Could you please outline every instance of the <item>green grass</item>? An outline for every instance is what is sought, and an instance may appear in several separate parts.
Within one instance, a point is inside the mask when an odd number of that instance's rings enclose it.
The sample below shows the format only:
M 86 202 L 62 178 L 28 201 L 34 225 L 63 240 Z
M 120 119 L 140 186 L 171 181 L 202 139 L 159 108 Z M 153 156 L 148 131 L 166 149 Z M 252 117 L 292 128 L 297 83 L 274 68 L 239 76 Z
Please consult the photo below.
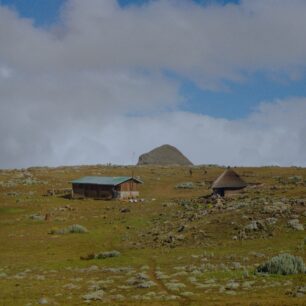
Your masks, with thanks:
M 7 207 L 0 207 L 0 215 L 4 215 L 5 216 L 7 214 L 15 214 L 22 213 L 26 210 L 21 208 Z
M 46 296 L 60 305 L 79 305 L 84 303 L 80 296 L 87 293 L 90 280 L 105 280 L 117 275 L 110 272 L 78 272 L 78 270 L 96 265 L 100 268 L 108 268 L 130 267 L 136 272 L 141 272 L 142 266 L 148 266 L 150 277 L 154 278 L 154 273 L 159 269 L 169 276 L 175 273 L 178 266 L 197 267 L 206 262 L 201 260 L 206 257 L 209 263 L 216 266 L 222 263 L 229 265 L 233 262 L 245 263 L 250 278 L 255 280 L 258 286 L 249 291 L 239 291 L 235 297 L 219 293 L 218 288 L 199 290 L 189 283 L 186 276 L 177 276 L 177 280 L 186 284 L 186 291 L 192 291 L 196 294 L 191 298 L 181 298 L 177 301 L 151 301 L 149 305 L 247 305 L 251 303 L 262 305 L 303 305 L 303 300 L 286 296 L 286 290 L 305 283 L 306 275 L 262 277 L 254 274 L 255 266 L 282 252 L 288 252 L 306 259 L 303 244 L 305 233 L 292 230 L 286 226 L 288 216 L 278 216 L 278 222 L 272 232 L 273 236 L 262 237 L 255 233 L 252 239 L 240 241 L 231 240 L 235 232 L 233 222 L 243 225 L 249 222 L 241 216 L 253 214 L 254 219 L 265 217 L 259 209 L 249 206 L 236 211 L 214 212 L 188 223 L 189 228 L 195 227 L 208 233 L 207 246 L 196 245 L 186 231 L 186 241 L 174 248 L 158 246 L 152 242 L 148 233 L 159 226 L 169 228 L 175 233 L 181 221 L 176 219 L 176 213 L 186 213 L 181 205 L 165 207 L 164 203 L 174 202 L 179 199 L 193 199 L 211 193 L 208 183 L 204 186 L 188 190 L 175 190 L 176 184 L 184 182 L 211 182 L 224 170 L 216 167 L 206 168 L 207 175 L 201 167 L 193 169 L 193 177 L 189 176 L 188 167 L 125 167 L 83 166 L 78 168 L 66 167 L 43 169 L 35 168 L 29 170 L 36 179 L 48 181 L 48 185 L 18 185 L 14 188 L 2 188 L 0 194 L 0 270 L 8 274 L 9 278 L 0 278 L 0 305 L 25 305 L 29 303 L 35 305 L 41 296 Z M 145 182 L 140 188 L 141 197 L 145 199 L 145 203 L 132 203 L 115 201 L 71 200 L 58 197 L 45 197 L 46 191 L 52 188 L 68 188 L 70 180 L 87 175 L 125 175 L 133 171 Z M 302 185 L 279 185 L 273 176 L 285 178 L 295 175 L 306 177 L 306 168 L 241 168 L 237 170 L 247 182 L 264 183 L 259 189 L 248 189 L 243 194 L 247 199 L 262 198 L 278 200 L 283 197 L 290 198 L 305 198 L 306 187 Z M 107 297 L 113 289 L 115 294 L 123 294 L 126 298 L 124 302 L 112 301 L 107 303 L 114 305 L 144 305 L 141 301 L 134 300 L 132 296 L 136 294 L 141 295 L 151 291 L 159 292 L 164 290 L 159 283 L 158 288 L 125 290 L 119 288 L 130 276 L 123 273 L 120 278 L 114 278 L 114 284 L 105 289 Z M 219 285 L 231 279 L 242 282 L 245 276 L 242 269 L 225 271 L 216 269 L 197 276 L 198 280 L 203 281 L 214 278 Z M 86 227 L 89 232 L 83 234 L 49 235 L 51 228 L 65 228 L 73 224 L 79 224 Z M 80 256 L 113 250 L 120 251 L 121 255 L 113 258 L 88 260 L 81 260 Z M 20 170 L 0 171 L 0 181 L 12 180 L 20 174 Z M 49 221 L 40 221 L 30 220 L 29 216 L 36 213 L 44 215 L 48 213 L 51 217 Z M 260 287 L 264 280 L 281 283 L 280 287 Z M 66 283 L 80 284 L 80 288 L 74 291 L 63 288 Z M 26 269 L 32 270 L 23 280 L 14 277 Z M 265 254 L 263 258 L 250 255 L 251 251 Z M 128 207 L 131 212 L 125 213 L 119 212 L 122 207 Z M 6 194 L 13 191 L 20 193 L 15 198 Z M 40 281 L 36 279 L 37 275 L 46 275 L 45 279 Z M 301 216 L 300 222 L 305 224 L 306 218 Z M 290 281 L 292 285 L 282 286 L 286 281 Z M 52 276 L 51 270 L 58 271 Z M 68 205 L 71 209 L 63 209 Z M 276 184 L 278 188 L 271 189 Z

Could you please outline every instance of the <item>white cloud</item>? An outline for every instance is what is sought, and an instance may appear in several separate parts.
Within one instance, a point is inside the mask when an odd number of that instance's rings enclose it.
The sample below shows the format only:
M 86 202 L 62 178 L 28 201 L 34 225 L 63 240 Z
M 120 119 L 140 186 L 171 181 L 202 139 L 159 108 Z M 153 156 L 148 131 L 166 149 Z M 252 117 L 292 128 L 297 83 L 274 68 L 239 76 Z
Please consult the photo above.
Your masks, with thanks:
M 159 144 L 167 142 L 176 145 L 184 151 L 197 163 L 205 162 L 256 164 L 264 163 L 305 164 L 302 154 L 305 150 L 303 119 L 305 100 L 290 100 L 274 105 L 263 104 L 259 112 L 242 121 L 229 121 L 178 111 L 183 99 L 180 94 L 180 84 L 168 78 L 164 71 L 171 71 L 195 82 L 203 88 L 221 89 L 227 80 L 241 82 L 250 74 L 260 71 L 277 79 L 280 72 L 295 80 L 304 75 L 306 59 L 306 2 L 302 0 L 245 0 L 239 5 L 213 6 L 200 6 L 186 0 L 167 0 L 153 1 L 146 5 L 121 8 L 115 0 L 70 0 L 63 10 L 61 23 L 50 29 L 41 29 L 33 26 L 30 20 L 20 18 L 15 12 L 0 6 L 0 167 L 15 167 L 43 164 L 110 162 L 131 163 L 133 150 L 137 155 Z M 290 151 L 283 148 L 283 141 L 291 145 Z M 140 117 L 131 117 L 126 114 L 138 113 Z M 229 149 L 224 157 L 224 145 Z M 158 114 L 149 118 L 148 113 Z
M 139 155 L 160 145 L 167 143 L 177 146 L 184 153 L 196 164 L 249 165 L 301 165 L 306 166 L 305 154 L 306 144 L 305 134 L 306 130 L 306 105 L 306 98 L 292 98 L 288 100 L 261 104 L 260 108 L 246 119 L 233 121 L 184 112 L 175 111 L 152 116 L 129 117 L 113 116 L 111 122 L 97 126 L 85 126 L 77 129 L 77 138 L 73 127 L 68 129 L 64 136 L 51 142 L 55 152 L 51 161 L 55 164 L 60 160 L 63 164 L 94 163 L 100 163 L 135 164 Z
M 287 73 L 289 77 L 296 78 L 299 70 L 305 69 L 306 55 L 306 2 L 302 0 L 243 0 L 240 5 L 231 4 L 224 6 L 201 6 L 186 0 L 167 0 L 151 1 L 147 5 L 122 8 L 113 0 L 69 0 L 63 12 L 61 25 L 50 31 L 34 28 L 28 20 L 22 20 L 6 9 L 0 8 L 0 37 L 1 41 L 0 58 L 14 67 L 33 72 L 77 72 L 81 70 L 91 71 L 133 69 L 144 69 L 153 70 L 168 69 L 187 77 L 204 87 L 214 87 L 223 80 L 242 80 L 246 73 L 261 71 L 272 73 L 279 71 Z

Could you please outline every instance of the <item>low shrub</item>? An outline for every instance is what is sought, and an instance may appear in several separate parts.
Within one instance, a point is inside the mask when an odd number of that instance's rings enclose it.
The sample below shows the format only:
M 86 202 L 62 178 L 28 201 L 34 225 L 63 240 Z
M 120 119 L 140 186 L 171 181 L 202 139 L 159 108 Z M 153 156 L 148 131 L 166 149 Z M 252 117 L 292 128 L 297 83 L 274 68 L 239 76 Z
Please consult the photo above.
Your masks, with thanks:
M 297 256 L 289 255 L 291 254 L 284 253 L 271 258 L 271 259 L 257 268 L 257 272 L 259 272 L 273 274 L 287 275 L 294 274 L 304 273 L 306 272 L 306 268 L 302 258 Z
M 76 224 L 72 225 L 62 229 L 52 229 L 50 232 L 50 234 L 57 234 L 62 235 L 60 234 L 77 233 L 87 233 L 88 231 L 84 226 Z
M 80 259 L 83 260 L 103 259 L 109 258 L 116 257 L 117 257 L 121 255 L 122 254 L 118 251 L 114 250 L 111 251 L 103 252 L 97 254 L 91 253 L 85 256 L 81 256 Z
M 294 184 L 295 183 L 299 183 L 303 182 L 303 178 L 302 176 L 294 175 L 296 176 L 292 176 L 288 177 L 289 182 Z
M 112 251 L 104 252 L 100 253 L 95 256 L 96 259 L 103 259 L 107 258 L 116 257 L 120 256 L 122 254 L 118 251 L 114 250 Z
M 177 189 L 192 189 L 194 188 L 194 184 L 191 182 L 186 182 L 178 184 L 174 187 Z

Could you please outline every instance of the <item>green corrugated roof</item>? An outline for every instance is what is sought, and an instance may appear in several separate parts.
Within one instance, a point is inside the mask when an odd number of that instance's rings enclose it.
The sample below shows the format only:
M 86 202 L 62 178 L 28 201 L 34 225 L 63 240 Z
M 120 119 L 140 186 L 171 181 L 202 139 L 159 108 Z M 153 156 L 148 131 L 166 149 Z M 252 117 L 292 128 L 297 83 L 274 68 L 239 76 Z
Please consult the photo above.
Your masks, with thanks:
M 87 176 L 71 181 L 71 183 L 82 184 L 87 184 L 104 185 L 108 185 L 115 186 L 120 184 L 131 179 L 133 179 L 138 182 L 141 183 L 143 183 L 141 181 L 132 177 L 123 176 L 119 177 L 112 177 L 94 176 Z

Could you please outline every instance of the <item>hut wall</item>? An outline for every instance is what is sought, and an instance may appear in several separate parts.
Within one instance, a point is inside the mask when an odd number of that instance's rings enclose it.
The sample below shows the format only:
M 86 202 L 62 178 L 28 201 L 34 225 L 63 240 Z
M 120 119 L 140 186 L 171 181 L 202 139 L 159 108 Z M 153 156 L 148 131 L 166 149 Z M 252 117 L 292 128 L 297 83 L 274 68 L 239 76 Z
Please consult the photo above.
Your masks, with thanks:
M 213 189 L 215 195 L 218 195 L 223 197 L 225 195 L 225 191 L 224 188 L 217 188 Z
M 101 185 L 87 184 L 73 184 L 73 193 L 74 197 L 79 197 L 98 198 L 112 198 L 113 196 L 113 190 L 112 186 Z
M 131 180 L 128 181 L 123 183 L 118 186 L 118 197 L 122 199 L 136 198 L 139 196 L 138 187 L 138 183 L 131 179 Z
M 126 191 L 128 192 L 133 191 L 137 191 L 137 185 L 138 185 L 135 181 L 131 180 L 128 181 L 123 183 L 119 185 L 119 190 L 122 192 Z
M 119 191 L 118 197 L 121 199 L 133 199 L 139 197 L 139 192 L 137 191 L 121 191 L 120 193 Z
M 230 190 L 226 190 L 225 193 L 224 197 L 225 196 L 226 197 L 230 197 L 235 196 L 240 194 L 242 189 L 234 189 Z
M 224 197 L 229 197 L 234 196 L 239 194 L 243 188 L 216 188 L 214 189 L 213 190 L 215 195 L 218 195 Z

